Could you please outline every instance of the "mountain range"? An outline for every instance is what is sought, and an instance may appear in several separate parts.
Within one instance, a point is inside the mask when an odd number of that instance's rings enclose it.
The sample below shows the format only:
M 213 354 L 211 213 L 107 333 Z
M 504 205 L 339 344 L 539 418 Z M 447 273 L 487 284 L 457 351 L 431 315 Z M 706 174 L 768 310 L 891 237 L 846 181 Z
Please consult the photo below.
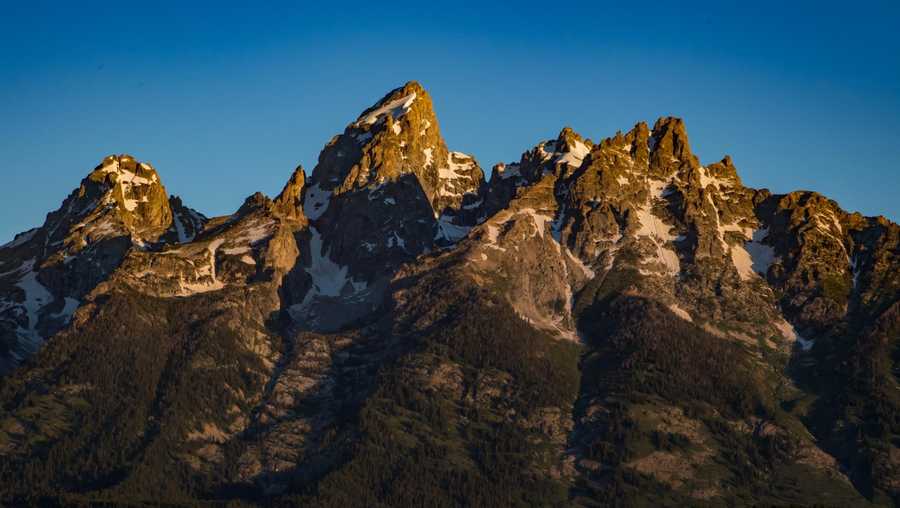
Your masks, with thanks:
M 705 165 L 693 154 L 683 120 L 666 116 L 594 142 L 569 128 L 525 151 L 517 161 L 494 166 L 489 180 L 474 157 L 447 147 L 428 92 L 415 81 L 389 92 L 327 143 L 310 175 L 298 166 L 278 196 L 250 195 L 231 216 L 207 217 L 168 193 L 155 167 L 123 154 L 104 159 L 42 224 L 0 248 L 0 497 L 6 504 L 176 506 L 586 506 L 895 505 L 900 499 L 900 227 L 887 219 L 843 211 L 835 201 L 809 190 L 781 194 L 745 187 L 730 156 Z

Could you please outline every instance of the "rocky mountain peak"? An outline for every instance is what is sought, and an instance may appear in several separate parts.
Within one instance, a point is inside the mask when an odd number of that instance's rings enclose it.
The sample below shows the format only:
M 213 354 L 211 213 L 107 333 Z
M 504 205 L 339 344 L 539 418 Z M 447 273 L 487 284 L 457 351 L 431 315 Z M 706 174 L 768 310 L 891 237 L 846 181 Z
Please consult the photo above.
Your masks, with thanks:
M 88 201 L 85 206 L 101 206 L 112 210 L 124 226 L 139 240 L 154 240 L 166 231 L 172 223 L 172 213 L 168 199 L 168 195 L 156 171 L 151 164 L 138 161 L 130 155 L 109 155 L 94 169 L 82 183 L 78 196 L 79 201 Z
M 323 149 L 305 192 L 303 203 L 305 214 L 322 233 L 324 244 L 336 261 L 349 266 L 366 266 L 366 272 L 376 271 L 429 250 L 437 239 L 443 243 L 457 239 L 475 222 L 484 176 L 480 167 L 472 156 L 459 152 L 451 152 L 443 139 L 430 96 L 418 82 L 410 82 L 391 91 L 366 110 Z M 362 251 L 348 241 L 350 237 L 362 239 L 366 248 Z
M 326 146 L 311 177 L 311 184 L 323 191 L 338 195 L 397 181 L 404 175 L 414 175 L 427 199 L 438 213 L 448 206 L 460 207 L 465 193 L 475 194 L 483 181 L 483 173 L 471 156 L 459 153 L 451 154 L 442 136 L 430 96 L 420 84 L 413 81 L 391 91 L 364 112 L 339 135 Z
M 535 181 L 545 172 L 554 172 L 564 177 L 579 169 L 593 146 L 592 141 L 583 137 L 569 127 L 564 127 L 556 139 L 541 143 L 528 155 L 523 159 L 522 164 L 525 174 L 531 174 L 526 178 L 530 181 Z
M 237 211 L 232 215 L 226 218 L 225 223 L 232 225 L 253 214 L 263 215 L 274 221 L 283 221 L 289 223 L 290 227 L 298 229 L 306 226 L 308 222 L 303 209 L 306 198 L 305 173 L 302 167 L 298 166 L 292 174 L 280 193 L 273 199 L 263 193 L 258 191 L 247 197 Z
M 262 192 L 257 191 L 246 198 L 233 217 L 235 218 L 242 217 L 257 211 L 264 211 L 264 212 L 273 210 L 274 202 Z
M 734 165 L 731 156 L 727 155 L 720 161 L 707 165 L 705 168 L 710 178 L 731 182 L 732 185 L 742 186 L 742 182 L 738 174 L 737 168 Z
M 0 325 L 0 349 L 9 353 L 0 355 L 0 371 L 13 366 L 30 355 L 48 338 L 68 324 L 84 296 L 118 267 L 131 248 L 147 248 L 148 243 L 164 242 L 170 237 L 166 234 L 173 225 L 173 210 L 165 189 L 156 171 L 150 164 L 137 161 L 133 156 L 123 154 L 108 156 L 83 179 L 79 187 L 68 196 L 59 209 L 48 214 L 44 224 L 0 249 L 0 261 L 6 269 L 0 277 Z
M 310 244 L 304 254 L 303 270 L 312 282 L 311 288 L 290 311 L 297 321 L 313 327 L 329 329 L 378 305 L 393 271 L 401 265 L 438 246 L 446 246 L 460 240 L 477 221 L 484 178 L 481 168 L 471 155 L 449 151 L 442 136 L 430 96 L 419 83 L 410 82 L 390 92 L 364 111 L 324 148 L 306 186 L 300 184 L 300 179 L 293 179 L 286 190 L 288 194 L 303 191 L 302 200 L 303 213 L 310 221 Z
M 306 218 L 303 212 L 304 200 L 304 193 L 306 189 L 306 177 L 305 172 L 302 166 L 298 166 L 293 173 L 281 192 L 274 200 L 275 210 L 287 218 L 306 222 Z
M 512 163 L 503 163 L 495 165 L 485 198 L 484 215 L 489 216 L 507 207 L 512 200 L 525 188 L 536 184 L 541 181 L 548 175 L 554 175 L 561 183 L 575 174 L 585 163 L 595 146 L 591 140 L 583 137 L 569 127 L 564 127 L 556 138 L 540 142 L 531 149 L 523 153 L 519 161 Z
M 655 123 L 652 131 L 652 135 L 649 142 L 651 154 L 651 171 L 660 176 L 667 176 L 683 164 L 699 166 L 699 161 L 691 151 L 684 121 L 680 118 L 672 117 L 661 117 Z
M 447 150 L 440 133 L 430 97 L 418 83 L 411 82 L 390 92 L 366 110 L 324 149 L 312 176 L 312 181 L 327 190 L 333 190 L 337 194 L 396 180 L 401 174 L 416 173 L 428 195 L 433 195 L 436 179 L 432 175 L 435 161 L 447 158 Z
M 564 127 L 556 138 L 540 142 L 530 150 L 524 153 L 518 163 L 502 164 L 495 166 L 495 175 L 501 180 L 512 180 L 518 185 L 536 183 L 545 173 L 556 173 L 560 176 L 565 176 L 580 168 L 585 159 L 591 151 L 594 145 L 591 140 L 583 137 L 569 127 Z
M 121 238 L 129 245 L 133 243 L 143 247 L 144 243 L 161 241 L 164 235 L 173 229 L 173 207 L 184 208 L 179 199 L 174 197 L 170 200 L 157 172 L 149 163 L 139 162 L 132 155 L 109 155 L 84 178 L 78 188 L 72 191 L 57 210 L 49 213 L 42 227 L 34 229 L 27 242 L 18 242 L 15 246 L 19 250 L 43 263 L 48 260 L 55 262 L 76 254 L 96 243 Z
M 566 126 L 561 131 L 557 138 L 557 150 L 561 152 L 568 152 L 579 149 L 579 144 L 583 144 L 589 148 L 594 144 L 588 139 L 584 138 L 570 127 Z

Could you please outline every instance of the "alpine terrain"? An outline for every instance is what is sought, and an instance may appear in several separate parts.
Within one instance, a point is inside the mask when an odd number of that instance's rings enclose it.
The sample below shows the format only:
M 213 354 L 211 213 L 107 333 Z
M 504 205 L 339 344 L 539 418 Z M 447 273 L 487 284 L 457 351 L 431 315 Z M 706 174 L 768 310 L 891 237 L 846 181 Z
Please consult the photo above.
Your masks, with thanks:
M 883 217 L 863 217 L 812 191 L 777 194 L 744 186 L 732 158 L 703 163 L 693 154 L 683 120 L 667 116 L 594 141 L 568 128 L 530 148 L 517 161 L 494 165 L 490 178 L 473 156 L 446 146 L 428 91 L 413 81 L 385 95 L 327 143 L 311 173 L 298 166 L 276 198 L 254 193 L 228 217 L 205 217 L 163 187 L 165 172 L 125 154 L 107 156 L 39 227 L 20 234 L 0 251 L 0 505 L 219 506 L 706 506 L 793 505 L 859 506 L 900 504 L 900 227 Z

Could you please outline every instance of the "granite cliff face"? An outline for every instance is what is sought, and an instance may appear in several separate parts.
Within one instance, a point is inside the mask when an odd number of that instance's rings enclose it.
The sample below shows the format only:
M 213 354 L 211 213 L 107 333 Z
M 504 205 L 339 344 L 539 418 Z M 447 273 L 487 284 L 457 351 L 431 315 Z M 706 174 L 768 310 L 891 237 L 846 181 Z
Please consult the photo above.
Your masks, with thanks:
M 13 504 L 35 494 L 54 499 L 184 503 L 197 499 L 332 506 L 411 505 L 428 498 L 434 505 L 784 504 L 889 505 L 900 500 L 900 405 L 895 360 L 900 331 L 900 227 L 884 218 L 862 217 L 811 191 L 778 195 L 744 186 L 730 156 L 705 165 L 692 151 L 684 121 L 669 116 L 595 142 L 565 127 L 556 138 L 540 142 L 513 163 L 496 164 L 488 182 L 474 157 L 447 149 L 428 93 L 414 81 L 385 95 L 328 143 L 309 177 L 298 166 L 277 198 L 254 193 L 230 216 L 207 218 L 167 194 L 155 169 L 126 155 L 107 157 L 41 226 L 0 247 L 0 440 L 0 497 Z

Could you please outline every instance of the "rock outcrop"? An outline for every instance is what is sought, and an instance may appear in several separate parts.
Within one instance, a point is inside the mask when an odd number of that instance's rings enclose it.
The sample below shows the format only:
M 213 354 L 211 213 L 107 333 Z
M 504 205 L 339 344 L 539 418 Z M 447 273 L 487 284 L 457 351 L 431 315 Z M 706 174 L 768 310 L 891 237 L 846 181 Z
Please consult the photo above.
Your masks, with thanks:
M 129 155 L 111 155 L 103 160 L 68 197 L 57 211 L 48 214 L 44 225 L 17 236 L 14 241 L 0 247 L 0 364 L 0 372 L 7 371 L 35 352 L 45 340 L 67 325 L 84 296 L 116 269 L 130 250 L 152 248 L 163 236 L 173 223 L 173 210 L 157 173 L 150 164 L 139 162 Z

